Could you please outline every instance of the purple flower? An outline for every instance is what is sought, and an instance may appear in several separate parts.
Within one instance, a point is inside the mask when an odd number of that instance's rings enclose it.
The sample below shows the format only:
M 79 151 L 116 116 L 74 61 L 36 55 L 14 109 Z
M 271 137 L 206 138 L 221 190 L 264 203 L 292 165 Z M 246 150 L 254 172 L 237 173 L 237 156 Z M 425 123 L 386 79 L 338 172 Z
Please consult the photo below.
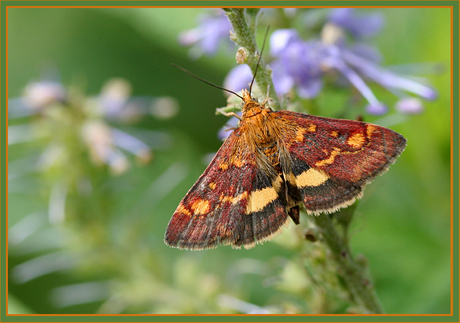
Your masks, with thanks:
M 278 57 L 271 65 L 275 90 L 281 95 L 288 93 L 294 86 L 297 88 L 299 96 L 306 98 L 311 98 L 316 96 L 322 88 L 323 84 L 321 77 L 323 73 L 321 67 L 322 56 L 324 55 L 323 46 L 320 42 L 316 41 L 305 42 L 300 39 L 296 31 L 291 29 L 282 29 L 274 32 L 270 38 L 271 54 Z
M 382 57 L 379 51 L 375 48 L 362 43 L 356 43 L 349 46 L 348 49 L 350 52 L 363 58 L 376 64 L 380 64 L 382 61 Z
M 295 43 L 302 42 L 297 32 L 293 29 L 280 29 L 273 32 L 270 38 L 270 47 L 271 55 L 275 56 L 279 56 L 285 48 L 287 48 L 290 44 Z
M 332 10 L 328 18 L 329 22 L 330 22 L 346 30 L 358 39 L 360 38 L 372 36 L 378 33 L 382 28 L 384 24 L 384 19 L 382 15 L 378 13 L 362 14 L 360 15 L 356 13 L 354 8 L 338 8 Z
M 366 110 L 369 114 L 376 115 L 382 115 L 388 112 L 388 107 L 382 103 L 380 102 L 375 102 L 374 104 L 370 103 L 366 106 Z
M 229 46 L 235 45 L 230 40 L 229 35 L 232 27 L 223 10 L 219 9 L 210 11 L 210 14 L 204 15 L 199 18 L 200 22 L 199 26 L 193 29 L 182 32 L 179 36 L 179 43 L 184 46 L 190 46 L 194 45 L 194 56 L 199 56 L 203 54 L 211 56 L 215 54 L 219 46 L 222 42 L 226 41 Z
M 388 89 L 399 89 L 411 92 L 427 100 L 433 100 L 437 98 L 437 94 L 435 90 L 430 87 L 403 77 L 387 70 L 361 56 L 358 55 L 350 51 L 344 50 L 343 53 L 343 59 L 351 66 L 361 73 L 361 74 Z
M 38 82 L 29 83 L 26 88 L 24 98 L 25 103 L 30 109 L 35 110 L 40 110 L 51 104 L 58 102 L 62 102 L 66 99 L 67 95 L 67 91 L 62 84 L 54 81 L 42 81 Z
M 411 114 L 418 114 L 422 112 L 423 112 L 423 104 L 421 100 L 417 98 L 413 97 L 402 97 L 397 103 L 396 101 L 395 108 L 396 110 L 402 113 Z
M 218 138 L 223 141 L 230 135 L 234 128 L 236 128 L 239 120 L 235 117 L 231 117 L 223 127 L 219 130 L 218 134 Z M 237 112 L 237 113 L 240 117 L 242 114 L 242 112 Z
M 271 52 L 275 59 L 270 65 L 273 71 L 273 81 L 278 94 L 283 95 L 289 92 L 292 88 L 296 88 L 299 96 L 305 98 L 315 98 L 321 90 L 323 85 L 323 77 L 325 73 L 332 70 L 337 71 L 360 92 L 369 103 L 366 110 L 370 113 L 376 115 L 385 113 L 387 109 L 375 96 L 364 80 L 370 80 L 401 96 L 398 92 L 410 92 L 430 101 L 436 98 L 436 91 L 430 87 L 393 73 L 381 67 L 379 63 L 381 59 L 377 51 L 365 45 L 358 43 L 349 46 L 344 42 L 343 33 L 339 27 L 331 24 L 326 24 L 323 29 L 321 42 L 317 40 L 305 41 L 301 40 L 296 31 L 291 29 L 278 30 L 273 33 L 270 39 Z
M 121 78 L 113 78 L 104 84 L 102 88 L 101 92 L 98 97 L 98 102 L 103 114 L 111 118 L 119 116 L 123 113 L 129 99 L 132 91 L 131 86 L 129 82 Z
M 333 45 L 329 45 L 331 46 L 326 46 L 327 50 L 327 54 L 323 60 L 323 64 L 329 68 L 335 69 L 342 73 L 346 78 L 355 88 L 359 90 L 361 94 L 365 97 L 369 104 L 366 110 L 370 113 L 379 115 L 387 112 L 382 103 L 380 103 L 371 90 L 364 81 L 358 73 L 350 67 L 347 63 L 342 57 L 342 53 L 341 49 Z
M 253 75 L 251 70 L 249 66 L 245 64 L 241 64 L 243 65 L 238 65 L 229 72 L 224 81 L 224 88 L 228 89 L 235 92 L 238 92 L 249 87 L 250 82 L 252 81 Z M 224 92 L 227 93 L 229 92 Z
M 139 139 L 125 132 L 112 127 L 102 120 L 91 119 L 86 121 L 80 129 L 82 137 L 89 149 L 91 160 L 97 165 L 105 164 L 109 166 L 111 170 L 114 174 L 120 174 L 124 172 L 129 168 L 130 164 L 129 160 L 125 151 L 135 156 L 140 163 L 146 163 L 150 161 L 152 157 L 151 148 Z
M 177 113 L 178 107 L 176 100 L 168 97 L 157 97 L 141 96 L 131 97 L 132 88 L 129 82 L 121 78 L 113 78 L 106 82 L 102 88 L 101 93 L 88 103 L 93 105 L 90 111 L 99 112 L 100 115 L 110 120 L 120 121 L 126 123 L 132 123 L 140 120 L 140 118 L 149 113 L 160 119 L 166 119 L 172 117 Z

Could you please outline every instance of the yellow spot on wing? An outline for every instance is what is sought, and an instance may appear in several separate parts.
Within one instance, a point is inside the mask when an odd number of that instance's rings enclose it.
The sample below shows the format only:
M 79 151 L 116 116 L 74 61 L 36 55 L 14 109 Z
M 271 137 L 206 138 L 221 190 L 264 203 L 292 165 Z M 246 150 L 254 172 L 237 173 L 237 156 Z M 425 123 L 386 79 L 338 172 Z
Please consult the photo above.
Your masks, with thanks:
M 243 193 L 238 195 L 234 197 L 230 196 L 221 196 L 220 199 L 221 202 L 229 202 L 233 204 L 235 204 L 242 200 L 246 199 L 248 194 L 247 192 L 243 192 Z
M 364 144 L 366 140 L 366 139 L 362 133 L 357 133 L 348 138 L 348 139 L 346 143 L 351 146 L 355 148 L 361 148 Z
M 216 183 L 214 182 L 210 182 L 212 183 L 209 183 L 208 187 L 209 185 L 209 189 L 210 187 L 213 191 L 216 187 Z
M 295 179 L 295 177 L 293 173 L 289 173 L 285 174 L 285 176 L 286 180 L 294 186 L 296 186 L 297 185 Z
M 332 131 L 331 134 L 331 136 L 336 137 L 338 136 L 338 132 L 336 131 Z
M 334 162 L 335 158 L 339 153 L 340 155 L 340 150 L 337 148 L 333 148 L 334 150 L 333 149 L 329 157 L 329 158 L 319 161 L 314 164 L 318 167 L 320 167 L 326 165 L 332 164 Z
M 279 191 L 283 182 L 283 178 L 282 180 L 281 175 L 278 175 L 276 179 L 272 182 L 272 184 L 275 189 L 275 191 Z
M 223 163 L 219 165 L 219 168 L 223 170 L 229 169 L 228 168 L 228 164 L 224 163 Z
M 310 132 L 315 132 L 317 128 L 318 127 L 314 124 L 309 124 L 307 130 Z
M 304 141 L 304 137 L 306 130 L 306 128 L 298 128 L 298 130 L 296 132 L 296 142 L 302 142 Z
M 190 216 L 191 216 L 191 213 L 184 207 L 182 203 L 180 203 L 176 210 L 176 213 L 183 214 Z
M 252 192 L 249 198 L 249 201 L 247 207 L 246 214 L 252 214 L 250 213 L 261 211 L 266 206 L 270 203 L 278 198 L 278 194 L 274 188 L 272 187 L 268 187 L 263 189 L 255 191 Z
M 191 208 L 195 214 L 199 215 L 208 213 L 210 209 L 210 206 L 209 201 L 201 199 L 199 199 L 192 204 Z
M 370 139 L 370 136 L 371 138 L 373 132 L 374 132 L 376 128 L 375 126 L 371 124 L 367 124 L 366 126 L 367 134 L 368 139 Z
M 326 182 L 329 178 L 327 175 L 322 172 L 318 171 L 314 169 L 311 168 L 296 177 L 296 182 L 298 187 L 314 187 L 319 186 Z

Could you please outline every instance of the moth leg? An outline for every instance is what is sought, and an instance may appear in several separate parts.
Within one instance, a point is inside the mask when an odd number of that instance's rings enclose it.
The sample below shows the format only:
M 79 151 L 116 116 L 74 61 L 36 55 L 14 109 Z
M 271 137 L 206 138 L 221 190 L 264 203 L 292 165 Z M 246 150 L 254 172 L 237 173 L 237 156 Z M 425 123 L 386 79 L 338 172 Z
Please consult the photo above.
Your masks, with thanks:
M 298 205 L 295 206 L 289 209 L 288 214 L 297 226 L 300 222 L 300 213 L 299 215 L 300 209 Z
M 242 119 L 239 115 L 234 112 L 226 112 L 221 109 L 222 108 L 217 108 L 216 111 L 223 115 L 228 117 L 232 117 L 232 116 L 237 118 L 241 121 Z
M 267 93 L 266 97 L 262 103 L 261 104 L 262 106 L 266 106 L 265 105 L 270 99 L 269 95 L 271 94 L 269 94 L 270 90 L 270 84 L 268 84 L 267 89 Z

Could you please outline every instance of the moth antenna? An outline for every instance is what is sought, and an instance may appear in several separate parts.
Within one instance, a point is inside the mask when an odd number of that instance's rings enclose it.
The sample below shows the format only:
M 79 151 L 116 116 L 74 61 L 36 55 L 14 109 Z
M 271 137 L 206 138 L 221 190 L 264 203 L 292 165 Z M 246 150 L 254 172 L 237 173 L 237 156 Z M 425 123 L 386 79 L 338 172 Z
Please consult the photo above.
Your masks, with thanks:
M 255 69 L 253 78 L 250 85 L 249 90 L 250 96 L 252 92 L 252 88 L 258 69 L 260 64 L 260 60 L 261 60 L 264 48 L 266 41 L 266 40 L 270 26 L 268 26 L 265 34 L 263 43 L 260 54 L 257 65 L 256 64 L 256 69 Z
M 226 91 L 235 95 L 244 101 L 244 98 L 235 92 L 232 91 L 212 83 L 197 76 L 185 69 L 173 63 L 170 64 L 176 67 L 190 75 L 195 78 L 207 84 L 222 90 Z

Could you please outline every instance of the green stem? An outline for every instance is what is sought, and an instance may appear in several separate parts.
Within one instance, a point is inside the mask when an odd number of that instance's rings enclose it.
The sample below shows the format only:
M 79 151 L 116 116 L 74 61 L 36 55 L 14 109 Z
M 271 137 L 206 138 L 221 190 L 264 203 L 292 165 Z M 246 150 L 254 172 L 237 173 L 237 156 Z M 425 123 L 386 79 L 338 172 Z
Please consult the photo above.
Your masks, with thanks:
M 341 238 L 333 224 L 332 219 L 329 215 L 323 214 L 318 216 L 312 216 L 317 227 L 321 230 L 324 241 L 328 246 L 334 259 L 338 266 L 338 271 L 345 283 L 348 290 L 356 304 L 362 308 L 365 313 L 379 314 L 384 313 L 374 289 L 371 279 L 365 275 L 364 269 L 354 260 L 348 247 L 346 242 Z
M 324 241 L 328 246 L 338 267 L 338 272 L 342 277 L 351 296 L 358 306 L 362 307 L 364 313 L 384 313 L 375 292 L 370 278 L 366 277 L 364 270 L 353 258 L 347 244 L 347 238 L 345 233 L 343 238 L 338 233 L 333 224 L 330 215 L 322 215 L 313 217 L 317 227 L 321 230 Z M 232 8 L 234 9 L 224 9 L 234 29 L 234 34 L 232 38 L 239 46 L 244 48 L 248 54 L 246 62 L 254 74 L 256 69 L 260 54 L 257 47 L 255 36 L 255 29 L 257 12 L 245 12 L 246 9 Z M 281 109 L 273 84 L 271 77 L 271 73 L 262 58 L 256 76 L 256 80 L 262 93 L 266 95 L 269 87 L 275 110 Z M 350 219 L 344 213 L 342 219 L 345 230 Z
M 234 34 L 232 38 L 237 44 L 237 45 L 246 49 L 248 55 L 246 63 L 251 69 L 254 74 L 255 72 L 260 55 L 255 38 L 255 24 L 256 14 L 246 15 L 245 13 L 245 9 L 234 8 L 230 9 L 226 8 L 225 10 L 234 30 Z M 270 99 L 271 97 L 273 104 L 272 108 L 275 110 L 280 110 L 280 105 L 271 77 L 271 72 L 268 68 L 263 59 L 261 59 L 260 62 L 255 79 L 260 89 L 265 96 L 267 96 L 269 88 Z M 248 25 L 248 20 L 250 21 Z

